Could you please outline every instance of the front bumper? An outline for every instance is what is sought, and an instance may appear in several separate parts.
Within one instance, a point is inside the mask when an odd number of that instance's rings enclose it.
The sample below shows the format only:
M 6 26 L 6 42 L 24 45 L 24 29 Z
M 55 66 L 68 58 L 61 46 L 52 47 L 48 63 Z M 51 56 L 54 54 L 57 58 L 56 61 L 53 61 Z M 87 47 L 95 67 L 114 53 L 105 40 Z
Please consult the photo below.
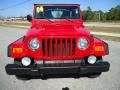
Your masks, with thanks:
M 81 66 L 80 64 L 52 64 L 54 65 L 50 64 L 44 65 L 40 65 L 29 67 L 22 67 L 15 64 L 10 64 L 6 65 L 6 67 L 5 68 L 8 75 L 26 75 L 35 76 L 50 75 L 58 75 L 62 74 L 60 75 L 69 74 L 77 74 L 81 75 L 95 73 L 105 72 L 109 70 L 110 64 L 107 62 L 99 62 L 99 63 L 92 65 L 86 65 L 82 66 L 84 65 Z

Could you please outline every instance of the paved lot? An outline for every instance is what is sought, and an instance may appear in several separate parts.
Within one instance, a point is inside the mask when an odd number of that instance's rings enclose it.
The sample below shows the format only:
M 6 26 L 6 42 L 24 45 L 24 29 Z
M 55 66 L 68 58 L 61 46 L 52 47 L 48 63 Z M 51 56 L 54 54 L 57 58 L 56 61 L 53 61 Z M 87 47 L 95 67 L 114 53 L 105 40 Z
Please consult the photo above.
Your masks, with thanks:
M 71 78 L 55 79 L 42 80 L 40 79 L 34 79 L 27 81 L 22 81 L 18 80 L 13 76 L 8 76 L 6 73 L 4 68 L 6 64 L 14 62 L 13 61 L 12 59 L 7 57 L 7 47 L 10 43 L 14 41 L 25 34 L 26 30 L 20 29 L 10 28 L 6 28 L 0 27 L 0 61 L 0 90 L 62 90 L 63 87 L 69 87 L 70 90 L 120 90 L 120 43 L 116 42 L 107 41 L 110 47 L 110 55 L 104 57 L 104 60 L 109 61 L 111 64 L 111 68 L 109 72 L 105 73 L 103 73 L 100 77 L 93 79 L 85 78 L 75 79 Z

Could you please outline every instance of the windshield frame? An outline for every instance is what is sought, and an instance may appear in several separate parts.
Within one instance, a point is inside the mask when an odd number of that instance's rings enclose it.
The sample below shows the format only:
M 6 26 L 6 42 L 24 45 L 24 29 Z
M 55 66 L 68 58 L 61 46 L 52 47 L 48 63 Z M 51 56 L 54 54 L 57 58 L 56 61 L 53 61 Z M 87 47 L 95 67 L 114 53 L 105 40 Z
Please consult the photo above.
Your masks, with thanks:
M 60 20 L 67 19 L 81 19 L 81 14 L 80 5 L 78 4 L 34 4 L 33 18 L 37 20 L 42 19 L 56 19 L 54 20 L 59 19 L 59 20 L 62 19 Z M 56 6 L 61 7 L 59 6 L 63 7 L 61 6 L 65 7 L 64 6 L 68 7 L 66 6 L 71 7 L 69 6 L 73 7 L 76 6 L 78 9 L 78 17 L 76 18 L 45 18 L 47 17 L 43 18 L 37 18 L 35 17 L 36 11 L 36 7 L 38 7 L 39 6 L 54 6 L 58 7 Z

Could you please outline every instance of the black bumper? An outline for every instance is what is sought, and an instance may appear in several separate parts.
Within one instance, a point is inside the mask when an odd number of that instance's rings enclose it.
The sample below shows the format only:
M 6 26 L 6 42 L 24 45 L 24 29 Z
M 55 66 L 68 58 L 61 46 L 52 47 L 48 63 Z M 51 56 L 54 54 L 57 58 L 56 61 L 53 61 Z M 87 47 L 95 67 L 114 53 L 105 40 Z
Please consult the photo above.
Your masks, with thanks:
M 83 66 L 82 64 L 82 66 L 79 64 L 62 64 L 58 65 L 60 64 L 50 65 L 39 65 L 32 67 L 22 67 L 14 64 L 10 64 L 6 65 L 6 67 L 5 68 L 8 75 L 25 75 L 36 76 L 47 75 L 51 74 L 49 75 L 54 75 L 59 74 L 57 75 L 62 74 L 60 75 L 67 74 L 77 74 L 82 75 L 92 73 L 96 73 L 105 72 L 109 70 L 110 64 L 107 62 L 99 62 L 99 63 L 92 65 L 87 65 Z

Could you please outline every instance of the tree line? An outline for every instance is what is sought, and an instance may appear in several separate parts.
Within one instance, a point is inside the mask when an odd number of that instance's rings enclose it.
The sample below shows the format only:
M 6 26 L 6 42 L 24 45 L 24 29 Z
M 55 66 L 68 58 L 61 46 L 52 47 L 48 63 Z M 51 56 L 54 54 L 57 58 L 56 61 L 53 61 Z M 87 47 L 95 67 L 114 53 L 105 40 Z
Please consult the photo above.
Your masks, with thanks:
M 119 5 L 115 7 L 110 9 L 108 12 L 104 12 L 100 10 L 98 11 L 93 11 L 90 6 L 87 8 L 88 9 L 83 11 L 84 18 L 88 21 L 120 21 L 120 5 Z

